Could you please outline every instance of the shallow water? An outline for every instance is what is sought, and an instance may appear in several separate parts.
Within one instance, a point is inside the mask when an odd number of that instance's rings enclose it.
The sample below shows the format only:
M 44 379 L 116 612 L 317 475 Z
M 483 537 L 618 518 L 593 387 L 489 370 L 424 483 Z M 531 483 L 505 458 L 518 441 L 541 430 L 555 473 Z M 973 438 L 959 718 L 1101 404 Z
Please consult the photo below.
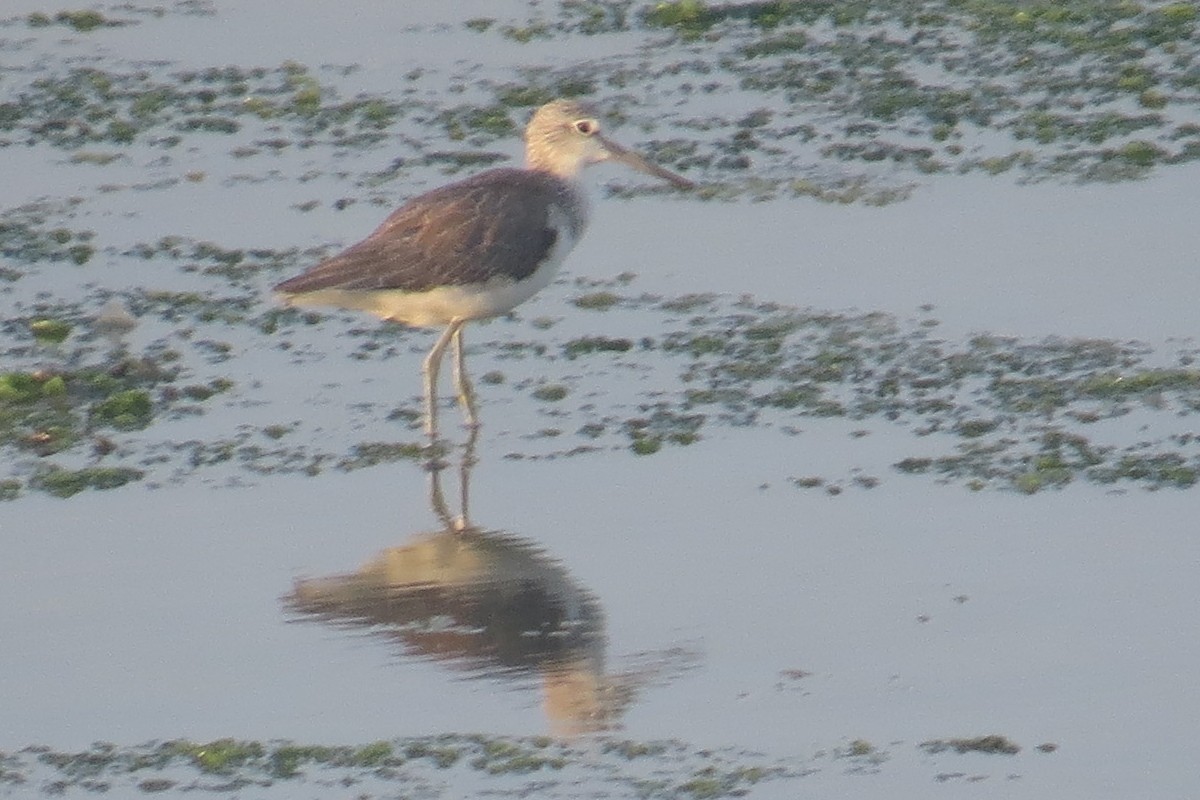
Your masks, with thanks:
M 668 451 L 655 458 L 513 463 L 484 455 L 474 474 L 474 518 L 536 544 L 597 601 L 605 623 L 594 675 L 633 694 L 610 722 L 631 739 L 685 738 L 711 747 L 738 746 L 803 760 L 859 738 L 874 743 L 888 758 L 873 779 L 830 764 L 808 780 L 832 793 L 921 792 L 938 773 L 959 768 L 1002 784 L 1014 772 L 1029 791 L 1114 796 L 1152 783 L 1181 791 L 1189 783 L 1190 670 L 1198 652 L 1180 610 L 1190 602 L 1197 551 L 1187 493 L 1108 495 L 1083 488 L 1031 498 L 891 482 L 864 494 L 833 496 L 796 490 L 777 479 L 823 450 L 817 440 L 779 449 L 772 438 L 748 433 L 695 450 Z M 170 488 L 129 497 L 113 491 L 71 501 L 27 500 L 25 512 L 55 523 L 10 541 L 2 601 L 10 608 L 4 706 L 10 746 L 38 741 L 74 749 L 98 738 L 129 743 L 184 736 L 200 741 L 225 736 L 340 742 L 469 730 L 518 735 L 562 731 L 565 722 L 544 705 L 549 677 L 401 646 L 387 623 L 370 628 L 298 621 L 287 600 L 297 578 L 347 572 L 437 526 L 416 468 L 376 468 L 344 477 L 273 480 L 256 489 Z M 926 756 L 916 746 L 927 739 L 1001 732 L 1025 748 L 1016 756 Z M 1061 748 L 1046 755 L 1031 749 L 1047 741 Z
M 90 315 L 113 293 L 145 311 L 125 342 L 132 353 L 177 348 L 189 384 L 227 376 L 234 388 L 114 438 L 146 479 L 120 489 L 80 492 L 66 501 L 29 489 L 1 505 L 0 750 L 40 743 L 68 752 L 102 739 L 127 747 L 151 740 L 236 738 L 349 744 L 443 733 L 681 741 L 694 750 L 756 751 L 793 772 L 748 788 L 752 796 L 925 797 L 941 782 L 973 796 L 1186 797 L 1195 784 L 1190 733 L 1200 712 L 1190 675 L 1200 649 L 1188 626 L 1199 554 L 1193 490 L 1084 481 L 1026 496 L 986 481 L 981 491 L 891 469 L 902 458 L 953 449 L 917 416 L 729 415 L 713 409 L 699 435 L 640 458 L 631 453 L 629 419 L 684 407 L 674 400 L 688 371 L 662 344 L 677 330 L 718 331 L 726 317 L 767 301 L 829 315 L 879 312 L 955 346 L 977 332 L 1035 342 L 1046 336 L 1148 342 L 1151 363 L 1194 348 L 1197 166 L 1171 165 L 1138 182 L 1021 184 L 1007 176 L 902 175 L 917 184 L 907 199 L 881 207 L 780 196 L 762 203 L 658 195 L 597 199 L 592 227 L 558 282 L 510 319 L 468 329 L 474 374 L 501 373 L 502 383 L 480 385 L 484 426 L 470 483 L 471 536 L 446 534 L 423 467 L 406 459 L 367 468 L 270 469 L 271 459 L 219 458 L 220 441 L 273 447 L 268 426 L 286 426 L 280 459 L 346 453 L 358 442 L 412 443 L 418 433 L 388 413 L 414 409 L 426 333 L 398 333 L 346 314 L 260 331 L 270 283 L 315 255 L 232 278 L 186 268 L 202 257 L 135 259 L 126 249 L 171 235 L 230 248 L 330 247 L 354 241 L 410 190 L 446 179 L 435 164 L 417 164 L 429 127 L 411 120 L 395 132 L 411 170 L 371 184 L 393 158 L 391 141 L 358 149 L 321 140 L 241 157 L 216 133 L 164 153 L 135 143 L 103 167 L 68 162 L 72 151 L 43 145 L 0 147 L 7 176 L 4 208 L 81 194 L 81 206 L 48 212 L 49 224 L 96 231 L 97 256 L 85 266 L 9 259 L 25 271 L 2 295 L 22 320 L 73 303 Z M 554 36 L 524 45 L 494 37 L 486 65 L 462 20 L 497 13 L 490 3 L 395 20 L 395 4 L 334 15 L 318 3 L 267 25 L 257 4 L 175 5 L 160 19 L 84 35 L 8 22 L 3 34 L 12 65 L 53 73 L 69 58 L 118 70 L 161 58 L 171 70 L 298 59 L 348 95 L 392 90 L 393 77 L 423 65 L 419 102 L 457 85 L 471 98 L 523 67 L 636 53 L 641 37 Z M 1165 442 L 1194 459 L 1194 404 L 1166 390 L 1082 429 Z M 150 303 L 134 293 L 145 289 L 204 292 L 251 304 L 245 318 L 215 319 Z M 563 350 L 576 336 L 654 338 L 656 347 L 572 360 Z M 1017 755 L 935 752 L 921 743 L 993 733 L 1021 746 Z M 15 326 L 4 343 L 22 369 L 58 364 L 71 349 L 33 348 Z M 592 278 L 624 299 L 606 313 L 573 306 Z M 658 299 L 713 292 L 709 305 L 671 312 Z M 451 523 L 459 510 L 457 469 L 441 474 Z M 0 786 L 10 797 L 46 791 L 43 780 Z M 563 404 L 533 398 L 546 384 L 570 389 Z M 676 96 L 656 83 L 642 117 Z M 519 142 L 507 136 L 478 148 L 514 156 Z M 294 135 L 285 122 L 235 139 Z M 456 411 L 446 409 L 446 435 L 461 443 Z M 607 429 L 594 441 L 576 432 L 599 419 Z M 581 777 L 587 796 L 618 789 Z M 716 92 L 714 107 L 754 100 Z M 324 64 L 362 65 L 337 79 Z M 633 123 L 614 135 L 640 145 Z M 513 2 L 508 16 L 542 13 Z M 626 181 L 606 169 L 594 183 Z

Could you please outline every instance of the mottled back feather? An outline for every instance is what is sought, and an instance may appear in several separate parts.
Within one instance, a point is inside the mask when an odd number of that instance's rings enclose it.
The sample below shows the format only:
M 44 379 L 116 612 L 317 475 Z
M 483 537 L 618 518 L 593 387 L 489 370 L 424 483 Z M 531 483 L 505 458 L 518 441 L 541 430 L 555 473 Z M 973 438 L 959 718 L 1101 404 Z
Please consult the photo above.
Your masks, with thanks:
M 325 289 L 421 292 L 439 287 L 481 284 L 497 276 L 520 280 L 531 275 L 555 245 L 556 233 L 549 223 L 552 204 L 566 211 L 574 240 L 582 233 L 584 217 L 574 187 L 563 179 L 537 171 L 504 168 L 494 169 L 413 198 L 390 215 L 368 238 L 274 288 L 279 292 L 298 295 Z

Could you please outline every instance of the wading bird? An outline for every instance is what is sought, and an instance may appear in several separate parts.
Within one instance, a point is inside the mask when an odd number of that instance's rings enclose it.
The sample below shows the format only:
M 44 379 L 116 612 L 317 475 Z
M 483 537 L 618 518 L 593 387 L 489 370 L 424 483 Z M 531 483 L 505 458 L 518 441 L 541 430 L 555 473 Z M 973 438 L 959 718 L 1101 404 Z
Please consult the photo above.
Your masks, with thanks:
M 690 181 L 649 161 L 603 136 L 596 112 L 583 103 L 557 99 L 536 110 L 525 131 L 526 161 L 524 169 L 497 168 L 419 195 L 398 208 L 369 237 L 274 288 L 287 304 L 301 306 L 330 306 L 372 312 L 383 319 L 418 327 L 446 326 L 423 362 L 426 433 L 437 438 L 436 395 L 440 364 L 446 347 L 453 341 L 456 392 L 469 427 L 478 426 L 474 392 L 464 368 L 462 329 L 467 321 L 503 315 L 550 283 L 562 262 L 584 232 L 588 219 L 588 202 L 579 178 L 585 166 L 606 161 L 621 163 L 685 189 L 694 187 Z

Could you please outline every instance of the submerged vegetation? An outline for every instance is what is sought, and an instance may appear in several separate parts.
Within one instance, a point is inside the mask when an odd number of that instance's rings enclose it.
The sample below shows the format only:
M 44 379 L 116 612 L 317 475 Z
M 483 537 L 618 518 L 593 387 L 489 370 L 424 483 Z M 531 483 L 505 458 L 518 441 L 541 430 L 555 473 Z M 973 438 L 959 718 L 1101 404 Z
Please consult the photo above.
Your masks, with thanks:
M 93 10 L 79 10 L 77 11 L 60 11 L 52 15 L 41 12 L 32 12 L 26 18 L 27 24 L 34 29 L 54 25 L 66 26 L 80 32 L 89 32 L 101 27 L 116 27 L 129 23 L 122 20 L 110 19 L 100 12 Z
M 0 755 L 0 784 L 12 787 L 41 786 L 46 795 L 60 795 L 77 789 L 99 794 L 135 791 L 162 796 L 189 796 L 200 790 L 209 795 L 242 794 L 250 788 L 305 792 L 336 786 L 353 786 L 358 797 L 401 792 L 424 797 L 460 796 L 513 791 L 547 797 L 578 797 L 581 786 L 593 787 L 612 798 L 713 798 L 746 796 L 757 784 L 798 780 L 823 769 L 873 769 L 888 759 L 888 752 L 858 738 L 844 748 L 773 761 L 760 754 L 729 749 L 700 749 L 676 740 L 647 742 L 606 738 L 594 744 L 573 744 L 546 737 L 509 737 L 480 734 L 448 734 L 378 741 L 361 745 L 334 745 L 224 738 L 206 742 L 179 739 L 126 747 L 104 742 L 74 753 L 37 745 Z M 993 735 L 966 739 L 933 740 L 918 746 L 932 757 L 944 758 L 947 751 L 1016 754 L 1020 748 L 1004 736 Z M 1038 753 L 1053 752 L 1054 745 L 1040 745 Z

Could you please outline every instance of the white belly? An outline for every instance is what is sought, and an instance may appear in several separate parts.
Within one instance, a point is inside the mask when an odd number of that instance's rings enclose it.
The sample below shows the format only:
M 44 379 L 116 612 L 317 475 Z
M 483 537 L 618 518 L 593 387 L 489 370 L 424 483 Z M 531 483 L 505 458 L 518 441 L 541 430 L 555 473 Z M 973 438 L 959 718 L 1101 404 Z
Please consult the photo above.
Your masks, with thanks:
M 519 281 L 498 274 L 483 284 L 444 286 L 421 292 L 407 292 L 400 290 L 359 290 L 325 289 L 285 298 L 288 303 L 299 306 L 330 306 L 370 312 L 382 318 L 417 327 L 429 327 L 445 325 L 455 319 L 474 320 L 502 315 L 529 299 L 552 282 L 566 256 L 574 247 L 576 239 L 564 214 L 552 205 L 548 223 L 557 233 L 554 246 L 532 274 Z

